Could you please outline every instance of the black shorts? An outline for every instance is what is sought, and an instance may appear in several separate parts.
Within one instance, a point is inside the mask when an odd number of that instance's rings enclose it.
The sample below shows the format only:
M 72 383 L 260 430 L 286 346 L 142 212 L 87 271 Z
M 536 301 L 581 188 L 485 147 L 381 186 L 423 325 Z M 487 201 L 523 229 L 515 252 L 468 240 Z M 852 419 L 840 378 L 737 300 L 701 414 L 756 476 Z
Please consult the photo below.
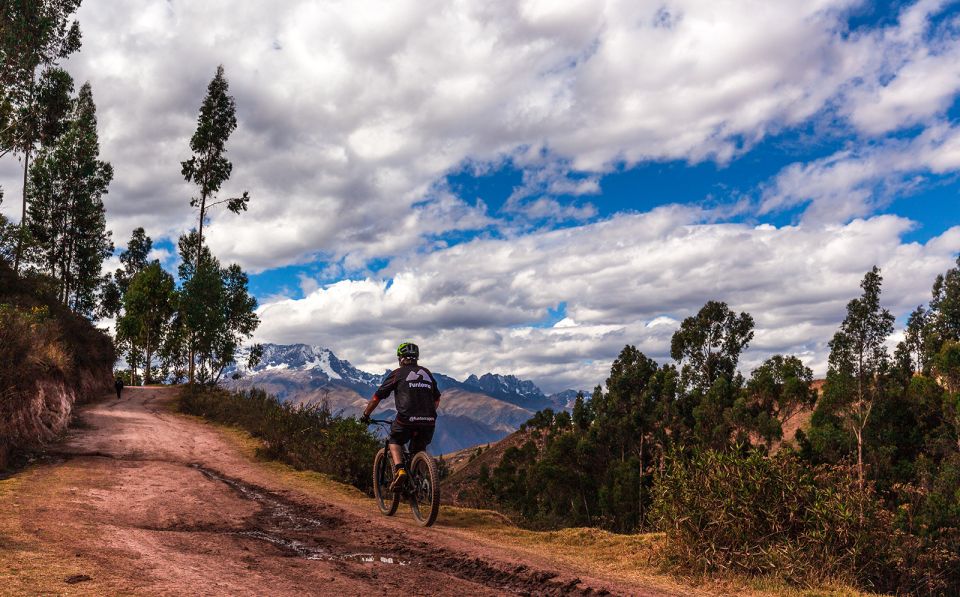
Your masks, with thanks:
M 389 441 L 390 444 L 404 445 L 410 441 L 409 451 L 412 455 L 425 450 L 432 440 L 435 429 L 434 427 L 422 427 L 405 425 L 395 422 L 391 425 Z

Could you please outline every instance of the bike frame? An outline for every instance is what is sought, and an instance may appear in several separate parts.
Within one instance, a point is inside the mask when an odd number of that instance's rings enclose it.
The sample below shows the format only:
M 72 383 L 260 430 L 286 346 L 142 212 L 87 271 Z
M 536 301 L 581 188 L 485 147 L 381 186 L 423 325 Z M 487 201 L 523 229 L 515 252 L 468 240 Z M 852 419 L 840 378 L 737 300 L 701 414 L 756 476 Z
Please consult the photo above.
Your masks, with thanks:
M 394 421 L 392 420 L 386 420 L 370 419 L 371 423 L 376 424 L 380 427 L 387 427 L 388 431 L 383 444 L 386 454 L 390 455 L 391 461 L 392 462 L 393 457 L 389 441 L 389 429 L 392 425 Z M 402 458 L 404 467 L 408 469 L 413 456 L 409 451 L 407 445 L 401 445 Z M 398 463 L 392 463 L 395 465 Z

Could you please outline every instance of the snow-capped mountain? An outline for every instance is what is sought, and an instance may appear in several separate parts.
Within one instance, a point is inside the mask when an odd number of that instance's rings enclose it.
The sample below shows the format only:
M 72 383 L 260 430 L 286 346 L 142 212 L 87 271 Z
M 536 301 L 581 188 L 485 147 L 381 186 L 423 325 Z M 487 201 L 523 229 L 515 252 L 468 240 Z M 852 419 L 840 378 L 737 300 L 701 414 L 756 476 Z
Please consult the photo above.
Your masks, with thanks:
M 547 397 L 532 381 L 519 379 L 515 376 L 487 373 L 479 377 L 471 375 L 463 382 L 465 386 L 476 388 L 487 394 L 510 403 L 527 408 L 531 408 L 535 411 L 545 408 L 557 408 L 557 405 L 550 401 Z
M 232 368 L 228 368 L 224 377 L 230 378 L 233 373 L 239 373 L 241 377 L 255 377 L 264 373 L 285 371 L 306 372 L 312 380 L 319 382 L 325 381 L 347 386 L 361 393 L 371 387 L 376 388 L 382 380 L 383 375 L 377 375 L 365 372 L 356 368 L 347 361 L 339 359 L 333 352 L 324 347 L 301 344 L 284 345 L 270 344 L 263 344 L 263 354 L 259 362 L 251 369 L 247 367 L 250 347 L 245 347 L 238 351 L 236 365 Z
M 238 351 L 237 364 L 225 372 L 223 385 L 238 389 L 259 387 L 285 401 L 308 404 L 326 401 L 332 410 L 348 416 L 358 415 L 387 372 L 375 374 L 358 369 L 325 347 L 302 344 L 283 345 L 263 344 L 263 356 L 254 367 L 248 369 L 249 347 Z M 532 382 L 512 376 L 487 373 L 479 377 L 472 375 L 462 382 L 438 372 L 434 373 L 443 396 L 440 409 L 441 421 L 431 449 L 436 453 L 446 453 L 481 443 L 496 441 L 514 431 L 538 410 L 549 408 L 556 410 L 572 408 L 575 391 L 571 390 L 547 396 Z M 387 416 L 394 414 L 391 398 L 380 406 L 380 412 Z

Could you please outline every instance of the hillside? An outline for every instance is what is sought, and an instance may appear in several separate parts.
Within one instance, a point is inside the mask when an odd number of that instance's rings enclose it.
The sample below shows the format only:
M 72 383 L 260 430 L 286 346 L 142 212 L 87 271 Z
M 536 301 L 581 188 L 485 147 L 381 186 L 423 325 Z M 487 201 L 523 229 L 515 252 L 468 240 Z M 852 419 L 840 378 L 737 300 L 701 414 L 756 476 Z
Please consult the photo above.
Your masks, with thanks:
M 568 390 L 552 395 L 545 394 L 533 382 L 510 375 L 487 373 L 480 376 L 472 375 L 462 382 L 439 372 L 434 373 L 443 396 L 440 409 L 442 420 L 431 448 L 434 454 L 447 454 L 468 447 L 497 441 L 516 430 L 537 411 L 546 408 L 557 410 L 570 409 L 577 391 Z M 385 374 L 374 374 L 357 369 L 348 361 L 337 357 L 330 349 L 302 344 L 281 345 L 264 343 L 264 353 L 260 362 L 251 368 L 246 367 L 248 348 L 238 355 L 237 365 L 226 372 L 223 386 L 234 389 L 260 388 L 284 401 L 307 405 L 326 403 L 332 411 L 348 416 L 359 415 Z M 382 402 L 378 416 L 387 417 L 393 415 L 392 399 Z
M 8 265 L 0 260 L 0 398 L 0 470 L 7 466 L 10 455 L 16 450 L 31 448 L 49 441 L 63 431 L 69 423 L 74 406 L 101 394 L 112 386 L 112 367 L 115 357 L 112 340 L 87 320 L 74 314 L 49 294 L 42 279 L 26 279 L 16 276 Z
M 476 446 L 459 451 L 445 458 L 451 472 L 450 476 L 445 479 L 442 485 L 443 502 L 447 504 L 466 507 L 490 507 L 488 498 L 482 495 L 477 485 L 481 469 L 485 466 L 490 472 L 499 464 L 506 450 L 512 447 L 518 448 L 531 438 L 532 433 L 528 431 L 517 431 L 499 441 L 482 446 Z

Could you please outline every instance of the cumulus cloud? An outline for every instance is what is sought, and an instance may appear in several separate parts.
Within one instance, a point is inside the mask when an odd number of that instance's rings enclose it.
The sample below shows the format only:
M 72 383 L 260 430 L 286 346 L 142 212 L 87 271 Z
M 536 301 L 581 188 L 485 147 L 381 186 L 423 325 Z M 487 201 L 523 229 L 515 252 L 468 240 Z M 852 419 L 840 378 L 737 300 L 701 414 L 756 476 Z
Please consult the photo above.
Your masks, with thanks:
M 438 369 L 460 376 L 489 370 L 511 372 L 533 378 L 552 391 L 563 386 L 591 387 L 604 379 L 611 360 L 626 343 L 636 344 L 655 359 L 668 360 L 669 339 L 681 319 L 695 312 L 709 298 L 726 301 L 734 310 L 751 312 L 757 323 L 757 335 L 743 365 L 747 370 L 772 353 L 798 354 L 821 374 L 825 371 L 827 342 L 843 318 L 846 303 L 859 294 L 859 283 L 868 268 L 879 264 L 884 274 L 884 304 L 900 316 L 927 299 L 934 276 L 950 267 L 960 244 L 960 226 L 924 244 L 901 242 L 900 237 L 914 224 L 896 216 L 880 216 L 843 225 L 777 227 L 702 223 L 702 213 L 688 208 L 666 207 L 642 214 L 620 215 L 606 221 L 507 240 L 478 240 L 435 252 L 418 259 L 394 261 L 386 276 L 324 285 L 302 299 L 279 300 L 262 306 L 259 340 L 280 342 L 307 341 L 326 345 L 374 371 L 390 364 L 391 347 L 400 339 L 415 338 Z M 529 324 L 544 319 L 561 303 L 566 303 L 566 318 L 550 327 Z
M 561 204 L 555 196 L 593 194 L 602 172 L 650 160 L 728 160 L 766 135 L 803 122 L 843 96 L 848 116 L 866 130 L 882 130 L 872 123 L 900 126 L 941 110 L 955 82 L 948 73 L 926 100 L 899 89 L 924 72 L 942 72 L 956 51 L 955 39 L 945 34 L 930 40 L 928 18 L 941 9 L 940 3 L 920 2 L 908 8 L 894 27 L 846 36 L 844 19 L 859 3 L 854 0 L 791 1 L 752 3 L 697 0 L 655 1 L 483 2 L 430 0 L 331 2 L 246 2 L 241 12 L 229 1 L 190 2 L 85 0 L 79 15 L 85 33 L 83 50 L 67 64 L 79 81 L 90 80 L 99 106 L 103 154 L 117 169 L 107 202 L 110 225 L 121 239 L 139 224 L 154 238 L 175 237 L 197 220 L 186 204 L 193 191 L 178 175 L 205 88 L 218 63 L 224 64 L 238 103 L 240 126 L 228 147 L 236 168 L 225 194 L 248 189 L 253 197 L 249 214 L 214 213 L 208 236 L 215 254 L 256 271 L 322 256 L 335 261 L 352 253 L 354 261 L 391 256 L 431 241 L 422 225 L 409 225 L 410 215 L 439 233 L 489 226 L 489 214 L 456 198 L 433 193 L 443 176 L 467 160 L 499 163 L 506 157 L 539 173 L 556 172 L 554 161 L 587 177 L 530 176 L 529 190 L 548 196 L 510 204 L 504 216 L 536 216 L 549 208 L 570 221 L 594 216 L 590 203 Z
M 904 8 L 896 25 L 859 36 L 854 45 L 861 46 L 862 55 L 869 56 L 862 70 L 860 80 L 846 95 L 845 112 L 856 127 L 869 134 L 881 134 L 914 124 L 927 122 L 946 111 L 960 87 L 960 71 L 955 67 L 960 60 L 960 28 L 955 17 L 949 18 L 939 25 L 934 25 L 933 20 L 949 2 L 942 0 L 923 0 Z

